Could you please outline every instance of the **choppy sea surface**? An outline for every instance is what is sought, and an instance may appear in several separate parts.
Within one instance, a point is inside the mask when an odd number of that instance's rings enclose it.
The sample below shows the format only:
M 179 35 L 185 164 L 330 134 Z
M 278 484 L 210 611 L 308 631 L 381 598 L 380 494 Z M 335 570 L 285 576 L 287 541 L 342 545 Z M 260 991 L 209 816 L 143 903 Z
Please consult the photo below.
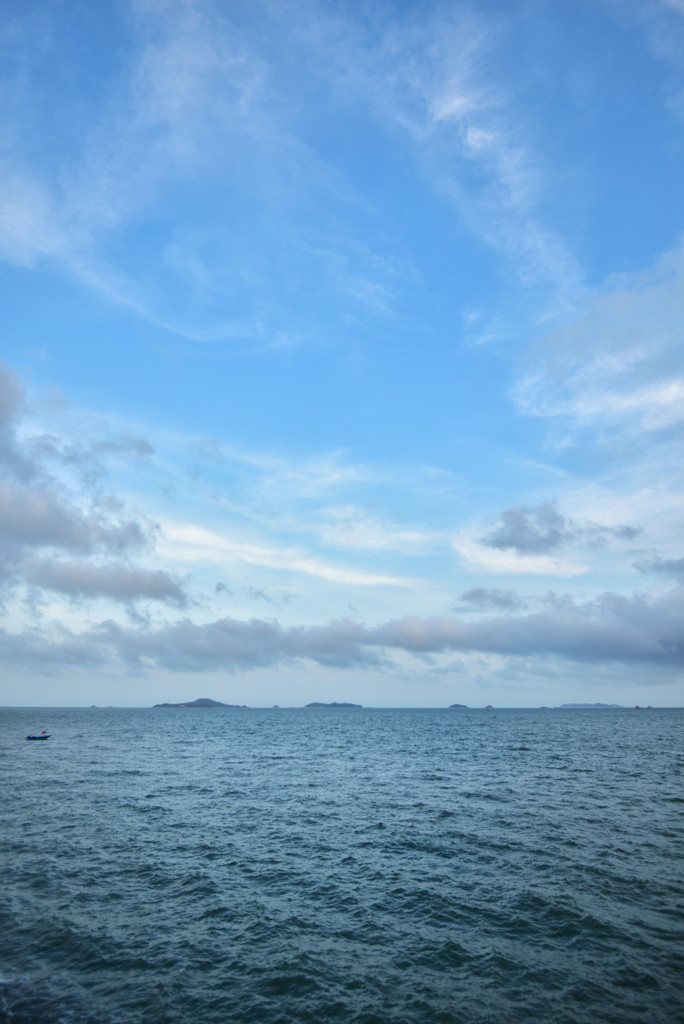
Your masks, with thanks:
M 684 711 L 241 709 L 29 710 L 0 710 L 0 1020 L 5 1024 L 211 1024 L 220 1022 L 398 1024 L 575 1024 L 684 1022 Z M 45 743 L 26 743 L 26 734 L 45 727 L 52 735 Z

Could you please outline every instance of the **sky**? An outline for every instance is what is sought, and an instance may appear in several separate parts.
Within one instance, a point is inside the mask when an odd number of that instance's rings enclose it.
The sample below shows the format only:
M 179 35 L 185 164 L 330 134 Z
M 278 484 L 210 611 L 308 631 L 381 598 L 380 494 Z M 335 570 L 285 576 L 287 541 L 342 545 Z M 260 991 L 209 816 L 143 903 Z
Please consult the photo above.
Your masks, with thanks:
M 369 706 L 537 707 L 579 702 L 684 705 L 684 345 L 684 0 L 420 0 L 101 0 L 5 0 L 0 17 L 0 706 L 141 706 L 206 696 L 233 704 L 297 706 L 313 701 L 349 701 Z

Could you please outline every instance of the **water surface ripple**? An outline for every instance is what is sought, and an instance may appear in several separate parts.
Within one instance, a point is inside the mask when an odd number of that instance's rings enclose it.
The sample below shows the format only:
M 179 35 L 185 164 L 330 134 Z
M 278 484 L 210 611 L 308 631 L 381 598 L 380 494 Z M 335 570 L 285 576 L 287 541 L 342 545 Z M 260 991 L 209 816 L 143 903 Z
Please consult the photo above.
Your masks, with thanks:
M 683 711 L 211 710 L 9 710 L 0 712 L 2 887 L 0 894 L 0 1021 L 15 1024 L 303 1024 L 495 1024 L 533 1021 L 539 1024 L 684 1022 Z M 48 743 L 26 743 L 26 733 L 44 727 L 53 733 Z

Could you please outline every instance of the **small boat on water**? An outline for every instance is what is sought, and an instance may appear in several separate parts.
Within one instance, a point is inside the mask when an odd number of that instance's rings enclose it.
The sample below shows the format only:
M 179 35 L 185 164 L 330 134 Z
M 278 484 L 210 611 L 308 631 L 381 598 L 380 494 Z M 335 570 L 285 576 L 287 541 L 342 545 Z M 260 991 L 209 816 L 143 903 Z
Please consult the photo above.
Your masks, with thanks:
M 44 730 L 38 735 L 29 735 L 25 738 L 28 740 L 47 740 L 51 736 Z

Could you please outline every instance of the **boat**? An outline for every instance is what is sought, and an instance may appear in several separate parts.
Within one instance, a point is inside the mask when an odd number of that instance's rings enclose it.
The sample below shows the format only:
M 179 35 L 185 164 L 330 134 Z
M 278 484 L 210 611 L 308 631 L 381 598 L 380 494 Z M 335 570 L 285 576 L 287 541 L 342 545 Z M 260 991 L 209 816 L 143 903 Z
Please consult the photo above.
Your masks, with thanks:
M 28 740 L 47 740 L 51 736 L 44 729 L 41 734 L 37 735 L 29 735 L 25 738 Z

